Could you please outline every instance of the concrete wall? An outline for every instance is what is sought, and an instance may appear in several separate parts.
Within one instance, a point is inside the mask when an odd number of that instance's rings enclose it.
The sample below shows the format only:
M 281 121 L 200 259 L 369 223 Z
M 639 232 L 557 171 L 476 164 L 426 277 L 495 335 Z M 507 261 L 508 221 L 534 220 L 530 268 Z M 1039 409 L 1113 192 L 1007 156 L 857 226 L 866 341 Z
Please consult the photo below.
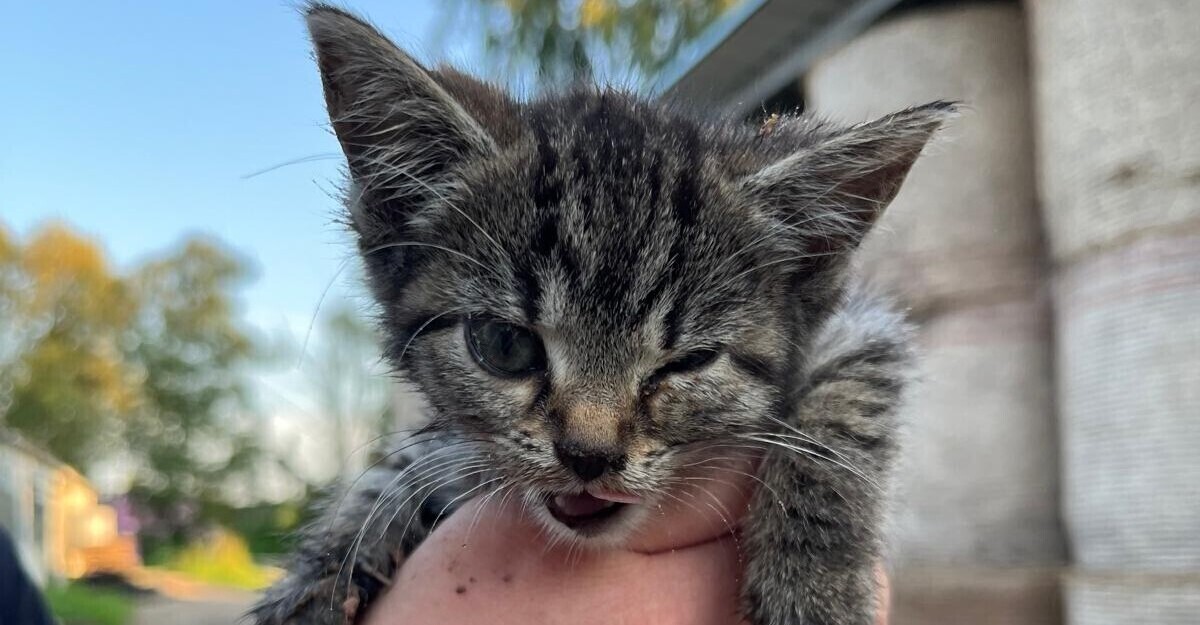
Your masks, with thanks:
M 807 76 L 806 91 L 812 111 L 849 121 L 862 121 L 935 98 L 966 101 L 966 117 L 950 128 L 945 141 L 929 148 L 864 250 L 866 273 L 905 298 L 922 327 L 923 380 L 907 415 L 911 423 L 896 529 L 896 623 L 1057 623 L 1061 619 L 1056 577 L 1065 555 L 1058 505 L 1058 445 L 1054 414 L 1051 322 L 1041 227 L 1037 209 L 1025 21 L 1017 3 L 978 3 L 912 10 L 885 20 L 815 65 Z
M 1040 173 L 1045 219 L 1054 261 L 1060 409 L 1064 452 L 1064 507 L 1076 569 L 1069 581 L 1068 611 L 1071 624 L 1150 623 L 1169 625 L 1200 622 L 1200 114 L 1200 2 L 1181 0 L 1031 0 L 1027 3 L 1032 27 Z

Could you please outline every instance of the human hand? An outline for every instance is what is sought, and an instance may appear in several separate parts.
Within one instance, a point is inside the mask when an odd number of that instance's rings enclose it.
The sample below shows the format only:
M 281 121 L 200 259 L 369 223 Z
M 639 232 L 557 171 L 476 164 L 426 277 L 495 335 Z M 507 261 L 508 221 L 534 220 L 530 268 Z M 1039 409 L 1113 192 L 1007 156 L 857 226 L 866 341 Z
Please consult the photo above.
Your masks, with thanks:
M 600 549 L 556 542 L 518 503 L 487 503 L 482 499 L 473 500 L 446 519 L 404 564 L 387 593 L 378 600 L 366 617 L 366 625 L 439 624 L 523 625 L 565 623 L 576 625 L 646 624 L 665 625 L 744 625 L 738 614 L 738 592 L 743 565 L 735 527 L 745 511 L 752 490 L 753 461 L 743 459 L 694 481 L 703 488 L 681 489 L 677 499 L 663 503 L 621 549 Z M 886 615 L 881 615 L 880 625 L 886 624 Z

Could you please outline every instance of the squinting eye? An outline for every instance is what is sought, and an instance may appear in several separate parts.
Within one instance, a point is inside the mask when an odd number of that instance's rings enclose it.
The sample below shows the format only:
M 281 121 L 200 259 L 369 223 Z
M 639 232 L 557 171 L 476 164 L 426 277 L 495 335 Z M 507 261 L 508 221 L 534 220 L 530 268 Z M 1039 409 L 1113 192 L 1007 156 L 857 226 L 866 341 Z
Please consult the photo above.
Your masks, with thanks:
M 668 363 L 654 372 L 647 381 L 643 384 L 642 393 L 647 395 L 656 392 L 661 382 L 671 375 L 681 374 L 700 370 L 712 363 L 721 352 L 717 349 L 702 349 L 690 352 Z
M 712 363 L 718 355 L 719 351 L 715 349 L 702 349 L 690 352 L 670 362 L 661 368 L 656 372 L 656 376 L 664 377 L 669 375 L 694 371 L 701 369 Z
M 471 354 L 478 364 L 490 373 L 503 377 L 516 377 L 525 376 L 544 370 L 546 365 L 546 357 L 542 342 L 534 333 L 523 327 L 486 317 L 476 317 L 465 320 L 465 337 Z

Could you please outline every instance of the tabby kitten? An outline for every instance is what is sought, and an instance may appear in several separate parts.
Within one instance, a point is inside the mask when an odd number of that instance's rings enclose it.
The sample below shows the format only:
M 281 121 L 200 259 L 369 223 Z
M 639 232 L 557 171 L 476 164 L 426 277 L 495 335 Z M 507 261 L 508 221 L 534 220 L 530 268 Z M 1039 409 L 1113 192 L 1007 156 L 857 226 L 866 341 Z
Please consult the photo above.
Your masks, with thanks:
M 432 423 L 335 499 L 303 538 L 288 578 L 271 590 L 253 614 L 259 623 L 351 623 L 380 594 L 408 554 L 429 534 L 440 515 L 471 496 L 507 491 L 557 534 L 593 544 L 619 544 L 634 526 L 655 521 L 647 512 L 678 475 L 723 444 L 762 448 L 761 483 L 744 524 L 743 614 L 754 624 L 866 625 L 872 622 L 886 482 L 896 451 L 896 412 L 909 361 L 908 334 L 900 316 L 851 286 L 850 255 L 893 196 L 929 138 L 955 108 L 941 101 L 843 129 L 800 117 L 777 118 L 759 128 L 691 115 L 677 107 L 604 88 L 580 87 L 522 102 L 452 69 L 426 70 L 371 26 L 346 12 L 318 3 L 306 11 L 330 116 L 349 165 L 348 214 L 381 316 L 388 360 L 425 395 Z

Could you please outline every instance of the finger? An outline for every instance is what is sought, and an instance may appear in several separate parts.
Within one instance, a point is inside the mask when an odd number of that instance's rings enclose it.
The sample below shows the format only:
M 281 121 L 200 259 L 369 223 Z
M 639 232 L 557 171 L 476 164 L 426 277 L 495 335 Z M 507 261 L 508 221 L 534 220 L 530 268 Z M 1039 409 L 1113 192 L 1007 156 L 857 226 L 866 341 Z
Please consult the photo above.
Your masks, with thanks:
M 883 565 L 879 564 L 875 569 L 877 581 L 879 610 L 876 619 L 876 625 L 888 625 L 890 614 L 891 603 L 890 582 L 889 577 Z

